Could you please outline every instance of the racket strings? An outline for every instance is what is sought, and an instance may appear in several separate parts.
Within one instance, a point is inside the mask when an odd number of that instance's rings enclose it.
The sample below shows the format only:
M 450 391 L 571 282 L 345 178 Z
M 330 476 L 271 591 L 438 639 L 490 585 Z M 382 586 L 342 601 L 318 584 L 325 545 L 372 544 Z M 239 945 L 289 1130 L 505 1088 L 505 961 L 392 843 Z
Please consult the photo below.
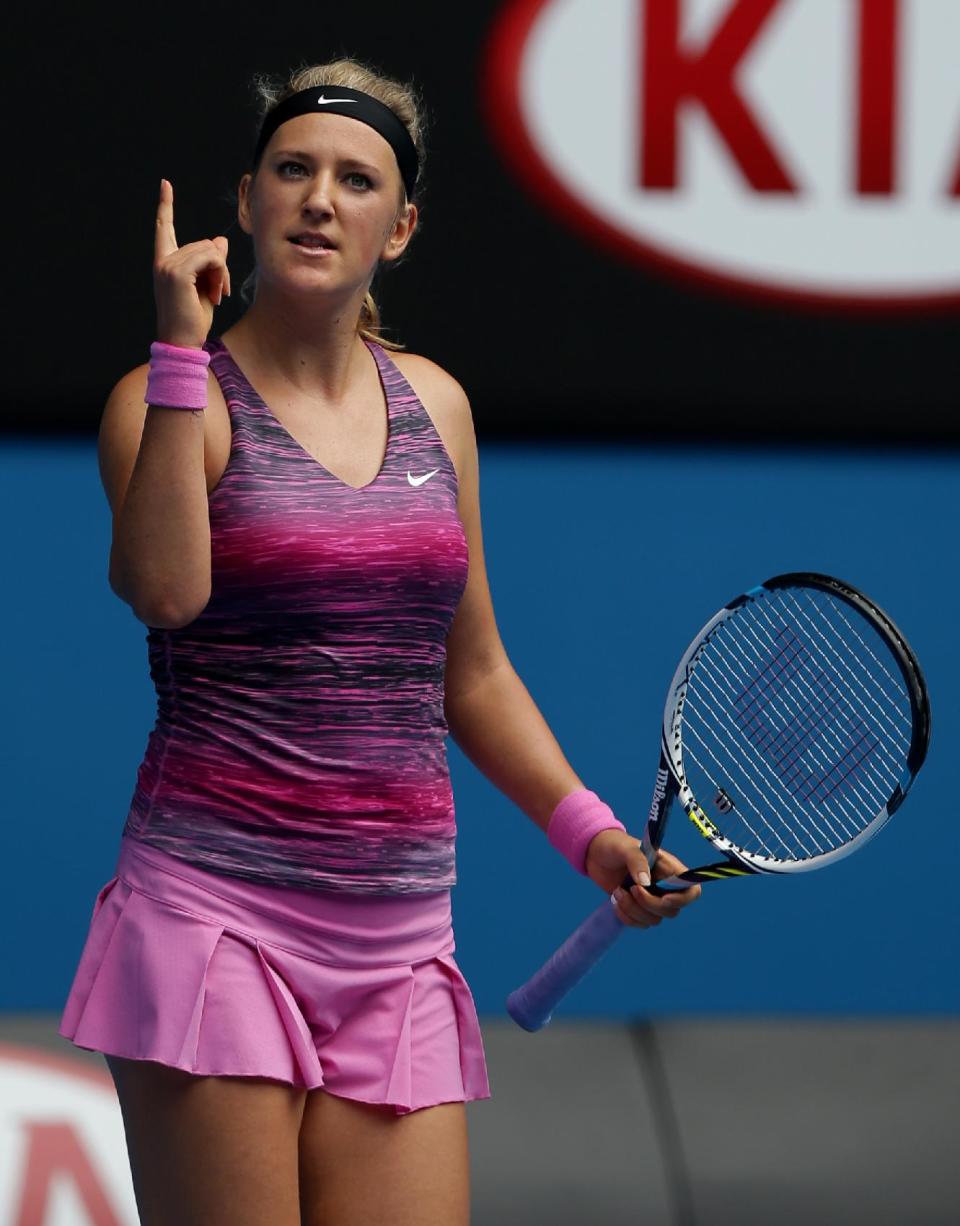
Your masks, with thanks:
M 803 662 L 803 645 L 785 626 L 776 639 L 788 635 L 782 654 L 785 658 L 778 669 L 763 668 L 735 700 L 734 716 L 736 720 L 762 753 L 773 762 L 774 767 L 791 792 L 806 800 L 799 782 L 803 769 L 803 754 L 809 751 L 819 763 L 815 748 L 817 736 L 829 734 L 829 721 L 840 702 L 840 694 L 832 688 L 823 671 L 812 675 L 813 688 L 824 687 L 819 703 L 811 702 L 806 706 L 789 707 L 788 680 L 797 680 L 798 685 L 804 681 L 798 675 Z M 762 722 L 763 713 L 772 705 L 772 712 L 777 714 L 777 698 L 784 704 L 783 722 L 779 728 Z M 743 700 L 749 696 L 748 706 L 743 706 Z
M 898 678 L 887 669 L 882 660 L 877 657 L 845 615 L 842 607 L 835 601 L 830 601 L 829 608 L 844 624 L 850 632 L 858 641 L 865 652 L 869 655 L 879 671 L 883 672 L 902 699 L 909 705 L 909 696 Z M 785 594 L 792 597 L 792 593 L 788 589 Z M 809 592 L 804 594 L 813 602 Z M 908 720 L 903 721 L 909 725 Z M 825 617 L 825 612 L 821 611 Z
M 819 756 L 817 742 L 809 747 L 810 765 L 824 771 L 819 780 L 813 770 L 808 771 L 804 763 L 799 765 L 791 781 L 792 789 L 801 794 L 807 788 L 809 793 L 803 798 L 823 801 L 836 788 L 837 776 L 851 753 L 858 749 L 863 749 L 860 761 L 866 761 L 872 751 L 878 747 L 886 749 L 870 733 L 862 718 L 862 711 L 849 700 L 847 688 L 838 688 L 828 679 L 831 697 L 835 693 L 848 712 L 847 726 L 843 728 L 840 715 L 831 722 L 825 716 L 821 721 L 821 745 L 833 755 L 825 761 Z M 827 676 L 822 668 L 815 672 L 805 640 L 803 650 L 803 659 L 797 675 L 797 688 L 804 691 L 801 701 L 810 709 L 823 708 L 823 680 Z M 851 780 L 851 790 L 858 800 L 873 803 L 882 798 L 887 782 L 879 773 L 873 761 L 868 760 L 863 778 Z M 789 707 L 793 695 L 786 686 L 780 696 L 785 707 Z M 868 787 L 870 780 L 876 785 L 876 794 L 863 795 L 858 786 Z M 854 739 L 844 748 L 844 734 Z M 832 784 L 822 796 L 818 794 L 828 783 Z M 799 780 L 805 770 L 807 774 L 803 784 Z
M 863 741 L 867 740 L 886 757 L 888 763 L 899 773 L 902 756 L 895 743 L 898 739 L 904 751 L 909 743 L 895 731 L 896 737 L 884 739 L 876 728 L 868 728 L 864 721 L 868 712 L 851 700 L 849 684 L 833 665 L 832 660 L 819 651 L 817 644 L 809 638 L 804 638 L 800 669 L 797 674 L 797 688 L 804 690 L 802 701 L 812 706 L 818 703 L 825 707 L 823 695 L 827 694 L 834 708 L 842 702 L 848 713 L 847 728 L 843 730 L 839 717 L 832 722 L 823 720 L 823 738 L 839 756 L 829 767 L 831 774 L 836 766 L 857 753 Z M 878 791 L 870 799 L 881 798 L 890 780 L 879 771 L 876 763 L 871 760 L 860 783 L 868 784 L 870 777 L 876 782 Z M 775 632 L 793 632 L 792 628 L 773 622 L 770 608 L 760 608 L 758 613 Z M 859 686 L 878 709 L 882 711 L 858 676 L 848 668 L 851 679 Z M 850 742 L 845 750 L 839 736 L 844 730 L 850 734 Z M 788 705 L 793 695 L 786 687 L 781 697 Z M 833 678 L 828 677 L 822 664 L 833 670 Z M 807 618 L 813 632 L 820 633 L 817 627 Z M 829 782 L 826 776 L 821 780 L 814 780 L 816 784 Z M 834 658 L 841 659 L 839 653 L 832 648 Z
M 850 681 L 862 691 L 868 701 L 876 710 L 881 720 L 888 724 L 895 740 L 899 741 L 905 750 L 910 744 L 911 719 L 902 713 L 898 700 L 885 690 L 874 670 L 853 670 L 846 659 L 836 651 L 822 631 L 799 603 L 790 591 L 786 590 L 783 595 L 809 624 L 812 632 L 822 639 L 829 650 L 846 672 Z M 904 689 L 895 682 L 888 671 L 835 605 L 831 603 L 828 607 L 835 613 L 839 614 L 844 623 L 873 662 L 893 683 L 896 690 L 909 709 L 909 698 Z M 826 609 L 815 602 L 810 593 L 804 593 L 808 604 L 820 615 L 822 623 L 832 631 L 843 645 L 849 646 L 827 614 Z M 870 691 L 864 681 L 865 676 L 873 682 L 883 701 L 882 705 Z M 901 729 L 896 726 L 893 715 L 900 716 Z
M 806 859 L 850 842 L 882 809 L 902 771 L 910 741 L 900 728 L 910 729 L 909 696 L 858 629 L 828 594 L 804 592 L 804 605 L 787 589 L 757 600 L 722 622 L 693 662 L 683 713 L 684 752 L 717 792 L 733 789 L 733 808 L 714 819 L 726 836 L 744 850 L 779 858 Z
M 736 811 L 737 821 L 744 826 L 753 840 L 753 847 L 741 837 L 734 838 L 728 821 L 723 833 L 740 847 L 779 858 L 807 858 L 816 851 L 805 846 L 797 830 L 803 823 L 798 819 L 794 824 L 782 823 L 778 826 L 773 825 L 764 813 L 752 799 L 747 788 L 739 787 L 738 792 L 739 799 L 745 802 L 756 815 L 757 825 L 766 827 L 768 835 L 763 835 L 749 822 L 741 809 Z M 722 789 L 720 779 L 727 780 L 730 774 L 730 760 L 739 751 L 736 744 L 721 744 L 718 748 L 731 750 L 725 762 L 721 762 L 706 740 L 697 731 L 694 724 L 685 720 L 684 731 L 691 734 L 717 766 L 717 779 L 713 776 L 685 740 L 683 749 L 684 759 L 691 758 L 710 782 L 716 793 Z M 716 721 L 709 730 L 717 741 L 721 741 L 720 732 L 722 722 L 718 713 L 703 699 L 704 705 Z M 773 791 L 777 786 L 775 781 L 766 776 L 762 763 L 755 757 L 754 764 L 757 772 L 765 778 Z
M 776 693 L 768 708 L 772 720 L 780 719 L 787 723 L 803 722 L 805 715 L 812 733 L 800 747 L 802 752 L 787 771 L 779 772 L 787 788 L 800 802 L 817 801 L 823 814 L 832 814 L 848 838 L 852 834 L 841 818 L 846 817 L 855 830 L 862 827 L 883 804 L 882 781 L 875 778 L 852 778 L 849 785 L 850 797 L 842 793 L 835 797 L 833 809 L 823 806 L 836 789 L 835 785 L 851 748 L 860 746 L 862 738 L 858 737 L 845 746 L 842 737 L 850 728 L 842 728 L 839 716 L 831 721 L 830 715 L 845 698 L 831 687 L 826 703 L 821 689 L 824 673 L 822 669 L 815 672 L 808 656 L 803 652 L 794 680 L 795 687 L 784 686 Z M 764 643 L 753 623 L 741 623 L 736 630 L 745 630 L 755 649 L 762 670 Z M 850 803 L 855 799 L 861 807 L 859 813 Z M 768 626 L 772 623 L 764 610 L 763 614 Z M 857 716 L 856 710 L 847 703 L 852 715 Z M 875 774 L 872 764 L 868 764 L 868 772 Z M 781 633 L 785 626 L 774 626 Z
M 798 720 L 797 706 L 790 701 L 794 696 L 786 686 L 772 706 L 772 713 L 783 707 L 790 713 L 786 718 L 786 730 L 798 728 L 807 734 L 805 740 L 811 741 L 810 732 L 823 730 L 822 737 L 834 761 L 828 771 L 814 741 L 808 748 L 812 751 L 807 755 L 821 771 L 820 777 L 811 774 L 807 790 L 798 789 L 796 776 L 782 772 L 794 791 L 823 800 L 847 776 L 852 775 L 867 755 L 876 738 L 863 732 L 860 721 L 861 711 L 843 698 L 843 690 L 835 691 L 832 685 L 825 685 L 825 669 L 815 668 L 808 654 L 800 656 L 801 669 L 795 670 L 795 689 L 800 692 L 798 700 L 802 704 L 821 705 L 818 718 L 804 717 L 802 709 Z M 845 752 L 836 735 L 836 727 L 825 717 L 836 708 L 840 695 L 860 735 L 853 736 Z M 866 778 L 861 781 L 870 793 L 870 801 L 882 800 L 882 789 L 889 782 L 879 774 L 873 761 L 867 764 Z M 761 611 L 774 636 L 785 633 L 785 627 L 772 621 L 768 609 Z M 760 652 L 763 648 L 754 626 L 747 629 Z M 865 798 L 854 780 L 850 785 L 862 803 Z M 794 759 L 798 756 L 796 750 L 805 748 L 802 735 L 794 747 Z M 888 761 L 893 764 L 897 755 L 888 755 Z M 872 779 L 877 791 L 868 787 Z M 807 646 L 814 646 L 808 638 Z
M 805 818 L 810 821 L 814 829 L 808 832 L 815 844 L 815 854 L 848 841 L 854 834 L 860 823 L 857 812 L 848 805 L 845 798 L 839 798 L 834 810 L 825 809 L 818 815 L 830 833 L 825 832 L 817 821 L 817 817 L 801 805 L 795 791 L 789 787 L 790 777 L 773 779 L 764 771 L 764 778 L 770 790 L 802 829 L 807 830 Z M 738 652 L 743 662 L 733 660 L 731 672 L 738 671 L 744 684 L 756 673 L 759 664 L 762 675 L 765 658 L 759 655 L 752 657 L 748 652 L 749 644 L 745 644 L 734 635 L 728 635 L 725 641 Z M 796 718 L 796 710 L 784 701 L 785 691 L 772 698 L 769 708 L 772 716 L 787 721 Z M 822 770 L 827 768 L 817 751 L 814 744 L 805 751 Z M 727 691 L 727 703 L 736 696 L 733 691 Z M 820 835 L 821 843 L 814 838 L 814 831 Z M 721 652 L 722 657 L 730 664 L 730 658 Z M 741 732 L 747 731 L 742 724 L 737 724 Z M 764 644 L 753 634 L 760 648 Z
M 803 608 L 788 588 L 777 594 L 787 607 L 786 614 L 778 608 L 776 600 L 762 603 L 758 611 L 771 626 L 773 612 L 783 616 L 795 615 L 800 619 L 794 622 L 799 631 L 809 631 L 804 641 L 811 654 L 800 680 L 821 681 L 822 667 L 812 674 L 814 654 L 834 674 L 829 688 L 835 689 L 847 711 L 846 727 L 838 719 L 832 729 L 827 725 L 827 736 L 838 755 L 834 763 L 818 777 L 811 777 L 809 791 L 812 798 L 821 802 L 842 788 L 863 801 L 862 786 L 876 812 L 885 804 L 902 773 L 911 741 L 900 729 L 911 729 L 908 695 L 843 611 L 843 607 L 829 595 L 819 592 L 803 591 L 807 608 Z M 856 644 L 845 637 L 834 615 L 851 634 Z M 880 671 L 896 694 L 891 694 L 878 675 Z M 867 824 L 873 815 L 868 809 L 863 815 Z
M 718 766 L 718 778 L 704 771 L 717 793 L 731 787 L 730 779 L 734 780 L 733 790 L 739 806 L 717 821 L 725 826 L 724 833 L 742 849 L 778 858 L 806 859 L 847 841 L 851 835 L 847 826 L 834 815 L 821 815 L 822 825 L 811 815 L 805 813 L 773 774 L 766 769 L 762 760 L 747 740 L 724 739 L 721 734 L 722 723 L 718 708 L 722 706 L 723 699 L 719 697 L 715 708 L 700 694 L 700 698 L 714 722 L 708 731 L 725 751 L 726 762 L 721 762 L 689 719 L 685 723 L 685 731 L 692 734 Z M 746 820 L 742 807 L 745 801 L 772 837 L 762 836 L 754 824 Z M 733 831 L 736 821 L 745 826 L 753 841 L 753 845 Z M 733 763 L 746 762 L 750 770 L 741 774 Z M 779 826 L 772 826 L 763 809 L 775 816 Z M 688 738 L 684 746 L 685 756 L 691 753 Z M 716 698 L 709 686 L 704 685 L 701 676 L 701 686 Z M 756 793 L 757 803 L 751 797 L 751 791 Z M 689 704 L 685 714 L 691 714 Z
M 847 651 L 843 656 L 823 633 L 821 628 L 797 605 L 811 632 L 828 645 L 831 655 L 819 657 L 833 670 L 838 692 L 849 713 L 848 730 L 853 738 L 847 750 L 817 785 L 834 790 L 852 777 L 861 764 L 867 763 L 861 781 L 865 786 L 872 780 L 876 790 L 871 800 L 885 800 L 901 774 L 910 743 L 891 718 L 889 712 L 900 714 L 898 700 L 887 693 L 866 666 L 864 661 L 839 634 L 824 608 L 814 605 L 815 611 L 820 614 L 821 624 L 834 632 L 839 646 Z M 883 700 L 882 706 L 863 679 L 872 681 Z M 855 702 L 857 689 L 862 693 L 870 707 Z M 805 639 L 812 653 L 818 650 L 818 643 Z M 876 720 L 877 714 L 887 724 L 889 731 L 885 731 Z M 844 667 L 846 677 L 835 668 L 834 660 Z M 852 657 L 859 666 L 855 670 L 850 666 L 848 657 Z M 792 600 L 792 592 L 783 592 L 785 599 Z M 902 700 L 909 701 L 904 691 L 900 690 Z M 770 610 L 762 610 L 769 621 Z M 858 642 L 864 642 L 858 634 Z
M 719 780 L 704 772 L 717 793 L 728 788 L 731 777 L 736 779 L 737 799 L 746 802 L 772 837 L 773 842 L 747 821 L 741 809 L 733 809 L 724 821 L 725 834 L 741 848 L 780 858 L 805 859 L 819 853 L 827 844 L 847 841 L 834 830 L 832 840 L 821 830 L 808 830 L 804 812 L 766 765 L 761 755 L 726 714 L 734 692 L 724 688 L 722 680 L 703 657 L 699 662 L 696 675 L 699 679 L 697 698 L 711 718 L 709 722 L 699 717 L 704 730 L 725 753 L 725 761 L 721 762 L 697 730 L 692 714 L 700 714 L 695 703 L 692 711 L 690 689 L 684 711 L 684 731 L 691 733 L 719 768 Z M 754 840 L 754 847 L 733 834 L 734 820 L 745 827 Z M 733 765 L 746 759 L 750 762 L 751 772 L 739 771 Z M 704 674 L 717 683 L 719 695 L 706 680 Z M 784 821 L 779 809 L 785 809 L 793 820 Z M 770 808 L 770 796 L 776 797 L 779 808 Z M 684 741 L 684 756 L 689 752 L 689 741 Z M 759 804 L 752 799 L 751 792 L 756 792 Z M 776 826 L 767 816 L 764 810 L 774 818 Z M 707 702 L 706 693 L 714 702 Z M 757 787 L 756 779 L 764 786 Z

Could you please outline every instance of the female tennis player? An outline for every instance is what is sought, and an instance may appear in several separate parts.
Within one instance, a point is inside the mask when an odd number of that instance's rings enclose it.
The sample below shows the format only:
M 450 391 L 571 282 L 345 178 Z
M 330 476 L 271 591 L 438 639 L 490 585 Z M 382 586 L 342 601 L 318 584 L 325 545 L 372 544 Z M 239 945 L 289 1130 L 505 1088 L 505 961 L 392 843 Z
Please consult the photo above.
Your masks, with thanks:
M 685 907 L 700 891 L 655 897 L 639 842 L 573 771 L 508 658 L 497 629 L 483 562 L 476 443 L 468 399 L 457 381 L 427 358 L 403 352 L 384 337 L 370 288 L 377 270 L 402 256 L 416 232 L 424 153 L 422 112 L 414 90 L 347 59 L 297 71 L 283 88 L 261 80 L 265 109 L 249 172 L 239 182 L 238 219 L 255 255 L 253 304 L 222 336 L 209 336 L 216 307 L 232 289 L 226 236 L 179 244 L 171 183 L 160 183 L 153 262 L 158 333 L 149 358 L 114 387 L 102 417 L 99 464 L 114 518 L 109 583 L 144 624 L 159 710 L 137 776 L 114 876 L 101 888 L 59 1031 L 78 1046 L 106 1053 L 122 1110 L 135 1193 L 143 1226 L 346 1226 L 373 1221 L 454 1226 L 470 1220 L 466 1102 L 491 1097 L 474 998 L 455 961 L 451 911 L 456 826 L 444 741 L 448 733 L 483 773 L 537 825 L 574 868 L 609 893 L 629 873 L 638 885 L 614 901 L 623 924 L 650 928 Z M 661 851 L 656 877 L 685 867 Z

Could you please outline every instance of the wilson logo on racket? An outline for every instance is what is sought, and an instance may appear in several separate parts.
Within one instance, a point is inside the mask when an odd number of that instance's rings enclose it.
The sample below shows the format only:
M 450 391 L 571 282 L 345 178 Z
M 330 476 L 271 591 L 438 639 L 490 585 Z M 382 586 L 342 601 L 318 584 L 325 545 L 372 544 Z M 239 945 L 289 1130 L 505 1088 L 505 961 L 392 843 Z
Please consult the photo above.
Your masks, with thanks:
M 620 255 L 728 292 L 839 306 L 863 304 L 888 309 L 960 303 L 960 244 L 956 240 L 960 187 L 960 82 L 956 50 L 960 43 L 960 5 L 954 0 L 845 0 L 832 3 L 755 0 L 516 0 L 503 8 L 492 36 L 485 75 L 486 109 L 496 141 L 520 178 L 563 223 Z M 602 65 L 583 88 L 584 65 Z
M 656 819 L 667 792 L 667 788 L 670 776 L 668 771 L 664 770 L 659 770 L 657 774 L 648 820 L 653 821 Z

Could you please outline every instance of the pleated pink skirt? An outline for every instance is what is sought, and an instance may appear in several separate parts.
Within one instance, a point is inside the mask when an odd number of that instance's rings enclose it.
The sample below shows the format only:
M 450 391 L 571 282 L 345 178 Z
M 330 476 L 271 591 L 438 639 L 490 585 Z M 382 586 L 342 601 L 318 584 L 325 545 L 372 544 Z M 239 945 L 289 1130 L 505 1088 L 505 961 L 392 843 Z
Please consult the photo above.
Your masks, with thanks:
M 399 1114 L 444 1102 L 490 1098 L 481 1032 L 472 993 L 455 960 L 450 889 L 424 895 L 368 897 L 263 885 L 209 872 L 123 835 L 115 874 L 97 894 L 88 933 L 58 1031 L 78 1047 L 128 1058 L 152 1060 L 196 1074 L 263 1077 L 364 1102 L 390 1106 Z

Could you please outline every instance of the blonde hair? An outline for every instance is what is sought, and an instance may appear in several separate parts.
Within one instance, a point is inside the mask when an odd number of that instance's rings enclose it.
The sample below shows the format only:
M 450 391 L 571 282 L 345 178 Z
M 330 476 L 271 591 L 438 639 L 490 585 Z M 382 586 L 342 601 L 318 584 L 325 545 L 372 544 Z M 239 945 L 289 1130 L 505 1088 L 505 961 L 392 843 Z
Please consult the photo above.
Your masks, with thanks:
M 419 200 L 422 192 L 421 181 L 426 152 L 425 139 L 426 117 L 424 106 L 413 85 L 399 82 L 352 58 L 342 58 L 325 64 L 297 67 L 284 83 L 261 73 L 254 76 L 254 87 L 259 99 L 258 130 L 267 114 L 284 99 L 302 90 L 322 86 L 352 88 L 369 94 L 390 108 L 406 127 L 417 149 L 419 166 L 411 202 Z M 358 319 L 358 332 L 360 336 L 393 350 L 402 350 L 404 346 L 383 336 L 380 312 L 372 293 L 368 292 L 362 305 Z M 243 283 L 240 294 L 249 303 L 256 286 L 256 268 Z M 408 203 L 406 188 L 401 182 L 399 205 L 401 209 Z

